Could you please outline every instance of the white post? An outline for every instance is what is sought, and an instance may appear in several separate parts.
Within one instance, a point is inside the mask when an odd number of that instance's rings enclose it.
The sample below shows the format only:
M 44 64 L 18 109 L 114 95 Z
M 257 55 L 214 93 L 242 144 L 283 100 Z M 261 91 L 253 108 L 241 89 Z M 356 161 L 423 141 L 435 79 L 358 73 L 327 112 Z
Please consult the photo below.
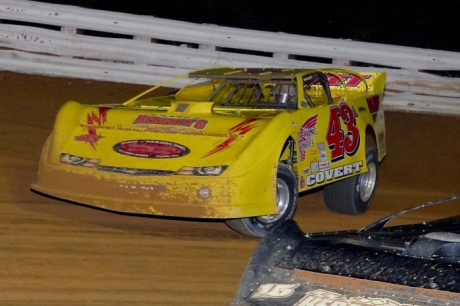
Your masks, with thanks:
M 199 49 L 201 50 L 216 51 L 216 46 L 206 45 L 202 45 L 200 44 L 198 48 Z
M 290 59 L 292 56 L 290 54 L 284 53 L 273 53 L 273 58 L 278 59 Z
M 66 33 L 69 34 L 80 34 L 81 32 L 81 30 L 76 28 L 64 26 L 62 28 L 61 26 L 60 32 Z
M 140 41 L 149 42 L 149 43 L 151 42 L 151 38 L 150 37 L 140 36 L 135 35 L 134 37 L 133 35 L 133 40 Z

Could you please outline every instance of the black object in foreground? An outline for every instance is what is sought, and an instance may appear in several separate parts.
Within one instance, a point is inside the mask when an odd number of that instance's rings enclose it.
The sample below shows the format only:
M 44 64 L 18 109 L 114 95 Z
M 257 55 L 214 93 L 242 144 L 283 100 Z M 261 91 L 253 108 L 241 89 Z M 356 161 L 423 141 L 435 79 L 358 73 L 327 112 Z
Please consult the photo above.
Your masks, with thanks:
M 254 252 L 244 272 L 236 295 L 231 305 L 277 305 L 324 306 L 399 305 L 403 306 L 422 305 L 458 305 L 460 300 L 460 216 L 416 224 L 388 227 L 382 227 L 392 218 L 405 212 L 441 203 L 460 198 L 460 195 L 410 208 L 391 215 L 360 230 L 329 233 L 304 234 L 293 220 L 288 220 L 276 227 L 263 238 Z

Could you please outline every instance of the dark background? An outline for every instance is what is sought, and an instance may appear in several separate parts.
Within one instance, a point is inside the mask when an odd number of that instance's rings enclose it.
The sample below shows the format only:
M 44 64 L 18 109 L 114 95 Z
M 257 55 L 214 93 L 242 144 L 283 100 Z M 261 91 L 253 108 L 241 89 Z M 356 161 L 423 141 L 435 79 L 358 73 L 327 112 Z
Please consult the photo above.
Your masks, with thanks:
M 359 3 L 343 0 L 338 6 L 337 2 L 313 1 L 278 1 L 270 5 L 268 1 L 252 0 L 137 0 L 126 1 L 122 0 L 117 2 L 104 0 L 39 0 L 39 2 L 74 5 L 84 7 L 109 11 L 113 11 L 200 23 L 205 23 L 231 27 L 297 34 L 309 36 L 349 39 L 353 40 L 460 52 L 460 0 L 426 1 L 398 0 L 373 0 Z

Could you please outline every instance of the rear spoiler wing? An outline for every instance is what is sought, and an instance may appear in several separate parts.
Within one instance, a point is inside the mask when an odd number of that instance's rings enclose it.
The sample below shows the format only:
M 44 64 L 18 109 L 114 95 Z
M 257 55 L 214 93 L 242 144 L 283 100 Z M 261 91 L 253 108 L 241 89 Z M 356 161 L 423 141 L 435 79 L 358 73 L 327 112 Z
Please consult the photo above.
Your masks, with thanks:
M 345 83 L 347 91 L 360 91 L 365 92 L 369 94 L 379 94 L 383 93 L 385 87 L 386 79 L 386 72 L 358 72 L 350 70 L 344 69 L 321 69 L 320 71 L 327 75 L 328 75 L 329 85 L 332 90 L 336 87 L 343 86 L 341 85 Z

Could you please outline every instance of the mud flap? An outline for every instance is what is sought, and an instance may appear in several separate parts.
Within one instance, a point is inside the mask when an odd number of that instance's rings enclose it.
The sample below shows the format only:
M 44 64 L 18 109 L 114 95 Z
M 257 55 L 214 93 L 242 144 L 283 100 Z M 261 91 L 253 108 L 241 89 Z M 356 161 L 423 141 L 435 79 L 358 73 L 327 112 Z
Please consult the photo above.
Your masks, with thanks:
M 330 243 L 331 241 L 317 241 L 308 239 L 293 220 L 289 220 L 276 227 L 263 238 L 255 250 L 245 269 L 232 305 L 285 305 L 308 306 L 352 306 L 375 305 L 407 306 L 438 305 L 457 305 L 460 298 L 460 264 L 447 263 L 386 253 L 354 245 Z

